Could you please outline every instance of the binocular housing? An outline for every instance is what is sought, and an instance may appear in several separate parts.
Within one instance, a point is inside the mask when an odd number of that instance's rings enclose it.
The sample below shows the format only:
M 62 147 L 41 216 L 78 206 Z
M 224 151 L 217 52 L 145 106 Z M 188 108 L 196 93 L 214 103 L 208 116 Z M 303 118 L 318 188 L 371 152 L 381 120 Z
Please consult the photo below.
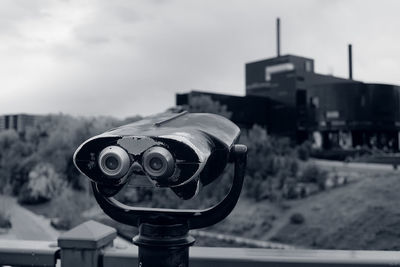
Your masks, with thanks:
M 84 142 L 76 151 L 74 155 L 74 162 L 77 168 L 91 180 L 96 183 L 101 192 L 107 196 L 112 196 L 119 192 L 130 179 L 135 179 L 140 176 L 145 176 L 155 187 L 168 187 L 182 199 L 190 199 L 198 193 L 201 187 L 210 183 L 220 175 L 229 161 L 229 156 L 232 148 L 239 138 L 240 130 L 236 125 L 229 120 L 219 115 L 203 113 L 164 113 L 148 117 L 142 120 L 107 131 Z

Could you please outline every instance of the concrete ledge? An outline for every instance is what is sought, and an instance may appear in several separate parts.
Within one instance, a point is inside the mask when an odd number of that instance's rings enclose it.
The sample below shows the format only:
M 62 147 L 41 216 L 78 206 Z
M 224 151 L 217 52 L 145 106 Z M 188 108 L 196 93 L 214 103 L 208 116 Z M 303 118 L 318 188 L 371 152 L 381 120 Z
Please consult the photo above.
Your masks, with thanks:
M 0 266 L 6 265 L 29 266 L 55 266 L 56 261 L 59 257 L 59 249 L 55 242 L 41 241 L 10 240 L 0 240 Z
M 320 250 L 292 249 L 283 250 L 279 249 L 258 249 L 236 248 L 202 247 L 191 247 L 189 252 L 190 258 L 189 262 L 191 267 L 200 267 L 204 266 L 213 267 L 241 267 L 250 266 L 254 267 L 263 266 L 288 267 L 311 266 L 357 266 L 359 267 L 364 266 L 368 267 L 377 266 L 400 266 L 400 252 L 394 251 L 355 251 L 333 250 Z M 138 251 L 136 246 L 130 246 L 120 249 L 111 247 L 106 249 L 103 253 L 103 267 L 119 266 L 123 267 L 134 266 L 137 264 Z
M 63 249 L 64 248 L 70 248 L 93 249 L 98 249 L 107 245 L 113 241 L 116 237 L 117 233 L 115 229 L 92 220 L 90 220 L 60 235 L 58 239 L 58 246 Z

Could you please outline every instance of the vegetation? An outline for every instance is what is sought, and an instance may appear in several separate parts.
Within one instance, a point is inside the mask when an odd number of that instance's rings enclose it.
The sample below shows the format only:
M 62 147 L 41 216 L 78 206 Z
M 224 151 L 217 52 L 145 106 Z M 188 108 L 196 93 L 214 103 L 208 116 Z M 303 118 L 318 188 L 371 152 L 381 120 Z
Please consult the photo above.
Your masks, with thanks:
M 266 129 L 256 125 L 250 130 L 243 129 L 241 135 L 240 142 L 248 146 L 248 161 L 245 182 L 243 192 L 244 197 L 257 202 L 266 199 L 275 202 L 284 199 L 294 199 L 307 196 L 308 192 L 315 191 L 306 188 L 311 184 L 315 187 L 324 190 L 327 177 L 327 173 L 321 170 L 316 166 L 307 167 L 303 170 L 300 168 L 310 156 L 311 144 L 307 142 L 297 147 L 293 146 L 288 138 L 276 137 L 268 135 Z M 214 182 L 214 186 L 208 186 L 202 189 L 201 194 L 192 200 L 183 202 L 179 199 L 169 190 L 159 190 L 154 194 L 147 188 L 127 188 L 118 195 L 119 200 L 129 204 L 134 204 L 141 203 L 142 205 L 163 208 L 174 208 L 178 207 L 191 208 L 208 207 L 219 202 L 227 193 L 230 187 L 233 174 L 233 168 L 227 168 L 220 179 Z M 231 114 L 226 107 L 214 101 L 208 96 L 198 96 L 190 99 L 190 106 L 183 107 L 191 112 L 206 112 L 217 113 L 230 119 Z
M 38 204 L 23 205 L 35 213 L 42 215 L 51 219 L 51 223 L 56 229 L 67 230 L 87 220 L 84 213 L 91 209 L 97 207 L 97 205 L 90 191 L 78 191 L 68 186 L 62 188 L 57 195 L 53 197 L 50 201 Z
M 9 214 L 0 213 L 0 228 L 4 228 L 6 229 L 11 228 L 12 225 L 11 222 Z
M 39 163 L 29 172 L 27 182 L 23 185 L 19 194 L 18 199 L 20 203 L 39 203 L 48 201 L 52 199 L 58 192 L 62 188 L 63 184 L 59 174 L 55 171 L 54 167 L 49 163 Z
M 75 118 L 71 116 L 61 114 L 44 116 L 38 119 L 33 126 L 28 128 L 24 133 L 19 134 L 13 130 L 9 130 L 0 132 L 0 192 L 11 193 L 19 197 L 20 202 L 31 203 L 47 201 L 56 195 L 60 187 L 64 187 L 66 183 L 76 190 L 84 190 L 87 184 L 73 165 L 72 158 L 73 152 L 82 142 L 90 137 L 117 126 L 140 119 L 137 117 L 133 117 L 127 120 L 122 121 L 112 118 L 107 117 L 89 118 Z
M 217 101 L 213 101 L 211 97 L 204 95 L 200 95 L 202 96 L 193 97 L 189 99 L 189 105 L 182 107 L 192 113 L 204 113 L 202 112 L 218 114 L 227 118 L 231 118 L 232 114 L 232 112 L 228 111 L 226 105 L 222 105 L 218 102 Z
M 29 209 L 53 219 L 52 225 L 61 229 L 67 229 L 76 225 L 87 218 L 83 215 L 87 210 L 97 206 L 89 190 L 87 179 L 80 174 L 73 165 L 72 158 L 73 153 L 80 144 L 88 138 L 112 128 L 137 120 L 140 117 L 133 117 L 122 121 L 108 117 L 86 118 L 78 118 L 60 114 L 41 117 L 35 124 L 23 133 L 19 134 L 14 131 L 0 131 L 0 191 L 13 193 L 22 204 L 36 204 L 29 205 Z M 306 143 L 297 147 L 293 146 L 287 138 L 279 138 L 268 135 L 266 129 L 256 125 L 251 129 L 243 129 L 240 142 L 248 146 L 248 164 L 242 198 L 253 203 L 265 200 L 275 203 L 280 203 L 286 199 L 295 199 L 306 196 L 308 191 L 304 189 L 309 183 L 322 190 L 324 186 L 320 186 L 326 178 L 326 174 L 315 166 L 305 167 L 304 162 L 308 160 L 310 153 L 310 145 Z M 221 178 L 214 181 L 214 186 L 206 186 L 199 195 L 190 201 L 181 201 L 171 190 L 126 187 L 116 196 L 123 202 L 129 204 L 167 208 L 205 208 L 218 203 L 227 193 L 230 188 L 233 170 L 231 166 L 226 169 Z M 230 118 L 231 114 L 226 107 L 214 101 L 209 97 L 203 96 L 191 99 L 191 106 L 185 108 L 192 112 L 212 112 Z M 260 227 L 266 231 L 271 227 L 271 221 L 262 219 L 254 223 L 253 227 Z M 236 223 L 232 233 L 243 231 L 249 231 L 249 226 L 244 224 L 241 228 Z
M 240 142 L 248 146 L 248 164 L 245 182 L 241 198 L 232 215 L 209 230 L 218 233 L 223 233 L 264 240 L 271 240 L 303 247 L 357 249 L 398 249 L 400 230 L 397 222 L 400 217 L 397 204 L 400 199 L 400 184 L 397 171 L 388 171 L 384 173 L 380 170 L 373 173 L 369 170 L 357 170 L 358 174 L 345 165 L 338 169 L 325 169 L 309 162 L 311 147 L 308 142 L 296 147 L 286 138 L 270 136 L 264 128 L 256 125 L 250 129 L 243 129 Z M 112 225 L 127 236 L 135 233 L 131 228 L 118 224 L 110 219 L 102 216 L 89 188 L 87 179 L 76 170 L 72 162 L 72 155 L 76 148 L 86 139 L 114 127 L 134 121 L 140 118 L 134 117 L 122 121 L 108 117 L 86 118 L 77 118 L 61 114 L 44 116 L 24 133 L 19 134 L 12 130 L 0 132 L 0 192 L 13 194 L 22 203 L 31 210 L 52 219 L 52 225 L 60 229 L 68 229 L 88 219 L 101 217 L 102 221 Z M 165 207 L 200 208 L 209 207 L 223 198 L 230 188 L 233 170 L 231 165 L 224 172 L 221 178 L 214 181 L 214 186 L 205 186 L 199 195 L 190 201 L 181 201 L 169 190 L 125 187 L 118 196 L 122 202 L 134 205 Z M 231 114 L 226 107 L 205 96 L 192 99 L 190 111 L 197 112 L 214 112 L 229 118 Z M 0 228 L 11 228 L 10 214 L 7 204 L 0 202 Z M 333 190 L 326 190 L 344 184 L 349 185 Z
M 61 114 L 41 117 L 34 126 L 27 129 L 25 133 L 19 134 L 12 130 L 0 132 L 0 190 L 9 192 L 10 190 L 23 203 L 38 203 L 48 201 L 59 194 L 60 189 L 69 186 L 75 190 L 86 190 L 87 183 L 73 165 L 72 155 L 78 145 L 88 138 L 116 126 L 139 119 L 135 117 L 122 121 L 107 117 L 89 118 L 76 118 Z M 245 196 L 256 201 L 267 199 L 274 201 L 283 198 L 298 198 L 295 188 L 298 182 L 321 183 L 321 178 L 308 178 L 309 174 L 318 176 L 322 173 L 306 170 L 302 175 L 299 171 L 300 160 L 307 160 L 309 156 L 309 144 L 304 144 L 296 148 L 291 145 L 288 139 L 269 136 L 263 127 L 255 125 L 252 129 L 243 131 L 240 142 L 248 146 L 249 152 L 247 174 L 244 191 Z M 125 190 L 120 197 L 125 200 L 138 202 L 151 200 L 154 205 L 179 205 L 174 194 L 168 191 L 153 195 L 148 189 Z M 226 107 L 214 101 L 208 96 L 201 96 L 190 99 L 190 106 L 186 108 L 193 112 L 210 112 L 217 113 L 229 118 L 231 114 Z M 193 205 L 214 203 L 224 196 L 229 189 L 229 181 L 232 175 L 232 169 L 228 168 L 219 182 L 218 190 L 205 190 L 203 198 L 195 199 Z
M 304 216 L 300 213 L 293 213 L 295 214 L 291 215 L 290 219 L 290 223 L 295 224 L 303 224 L 305 220 Z
M 6 229 L 8 229 L 12 227 L 11 218 L 9 208 L 9 204 L 7 200 L 3 200 L 0 204 L 0 230 L 1 228 Z
M 61 194 L 52 200 L 52 206 L 57 208 L 51 212 L 52 221 L 52 225 L 56 228 L 63 230 L 69 229 L 85 221 L 84 212 L 93 207 L 97 205 L 93 197 L 88 192 L 84 192 L 76 193 L 72 188 L 68 187 L 62 190 Z

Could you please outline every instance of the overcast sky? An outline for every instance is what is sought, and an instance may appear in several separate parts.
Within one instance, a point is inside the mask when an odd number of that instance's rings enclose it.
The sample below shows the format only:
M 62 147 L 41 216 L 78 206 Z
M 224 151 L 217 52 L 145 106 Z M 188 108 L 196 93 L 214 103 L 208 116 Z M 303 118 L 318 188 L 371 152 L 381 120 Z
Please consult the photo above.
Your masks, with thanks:
M 192 89 L 239 95 L 244 95 L 244 63 L 275 56 L 275 18 L 281 17 L 282 54 L 292 54 L 314 58 L 317 72 L 343 77 L 347 77 L 347 43 L 353 43 L 353 77 L 361 81 L 400 84 L 400 1 L 332 0 L 278 0 L 274 1 L 258 0 L 196 0 L 136 0 L 72 0 L 68 1 L 42 0 L 1 0 L 0 8 L 0 114 L 23 112 L 41 114 L 61 112 L 76 115 L 108 115 L 122 118 L 138 114 L 145 115 L 162 111 L 174 105 L 176 92 L 188 92 Z

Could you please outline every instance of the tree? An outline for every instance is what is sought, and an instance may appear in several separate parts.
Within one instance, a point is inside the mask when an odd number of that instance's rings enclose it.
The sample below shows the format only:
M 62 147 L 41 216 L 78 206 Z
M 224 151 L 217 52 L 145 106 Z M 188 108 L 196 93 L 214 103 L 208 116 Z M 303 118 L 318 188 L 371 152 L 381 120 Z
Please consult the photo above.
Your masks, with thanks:
M 29 178 L 28 182 L 24 185 L 20 193 L 19 198 L 20 203 L 39 203 L 51 200 L 59 191 L 63 184 L 62 180 L 59 175 L 51 164 L 47 163 L 38 163 L 29 173 Z
M 213 99 L 209 96 L 205 95 L 200 95 L 202 96 L 197 96 L 189 98 L 189 101 L 188 106 L 183 107 L 190 112 L 197 113 L 211 113 L 220 115 L 230 119 L 232 115 L 232 112 L 228 111 L 226 105 L 222 105 L 217 101 L 211 100 Z
M 20 139 L 17 132 L 13 130 L 8 130 L 0 132 L 0 191 L 5 191 L 3 190 L 9 191 L 10 184 L 13 180 L 12 173 L 17 170 L 22 158 L 31 154 L 31 150 L 29 146 L 25 146 Z

